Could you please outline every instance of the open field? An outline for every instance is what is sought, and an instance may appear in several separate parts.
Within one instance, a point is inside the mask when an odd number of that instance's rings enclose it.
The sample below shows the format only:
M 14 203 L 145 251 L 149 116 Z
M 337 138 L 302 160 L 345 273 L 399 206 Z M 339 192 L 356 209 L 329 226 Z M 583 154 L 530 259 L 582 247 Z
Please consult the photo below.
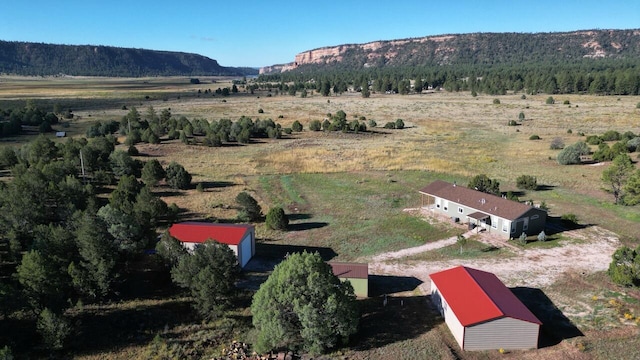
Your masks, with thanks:
M 226 97 L 198 94 L 198 90 L 230 86 L 229 79 L 200 79 L 204 84 L 191 85 L 188 78 L 104 79 L 86 78 L 30 79 L 1 77 L 0 82 L 0 109 L 29 100 L 51 106 L 56 103 L 71 107 L 76 117 L 63 128 L 72 136 L 82 136 L 89 125 L 96 120 L 119 120 L 135 105 L 142 115 L 149 105 L 158 112 L 167 107 L 175 117 L 236 120 L 241 116 L 270 118 L 288 128 L 297 119 L 306 129 L 278 140 L 262 139 L 247 145 L 231 145 L 218 148 L 185 145 L 177 141 L 137 145 L 143 161 L 155 157 L 164 165 L 177 160 L 194 176 L 193 181 L 206 183 L 204 192 L 189 190 L 165 196 L 165 202 L 178 204 L 189 218 L 229 221 L 236 217 L 233 198 L 243 189 L 260 201 L 264 214 L 271 206 L 282 205 L 291 217 L 292 232 L 268 231 L 263 224 L 256 224 L 261 249 L 291 246 L 317 248 L 336 260 L 366 260 L 380 254 L 433 242 L 463 233 L 464 229 L 426 220 L 401 210 L 421 205 L 417 190 L 436 178 L 466 184 L 471 176 L 483 173 L 500 181 L 502 190 L 516 190 L 515 179 L 522 174 L 534 175 L 545 190 L 520 192 L 520 198 L 546 202 L 553 218 L 572 212 L 586 228 L 575 236 L 561 234 L 548 244 L 530 246 L 519 252 L 504 248 L 497 249 L 471 240 L 461 255 L 456 244 L 387 263 L 398 268 L 393 271 L 381 265 L 373 269 L 380 281 L 371 299 L 361 301 L 363 312 L 363 331 L 341 355 L 351 359 L 441 358 L 490 359 L 498 357 L 540 359 L 571 358 L 580 359 L 633 358 L 637 355 L 623 349 L 639 348 L 637 325 L 620 319 L 626 310 L 640 316 L 640 293 L 612 286 L 602 271 L 603 263 L 611 254 L 603 253 L 596 267 L 583 273 L 537 265 L 536 255 L 575 250 L 562 259 L 586 266 L 579 246 L 605 246 L 602 251 L 611 252 L 619 243 L 611 244 L 607 240 L 610 233 L 621 243 L 636 246 L 640 241 L 640 207 L 613 206 L 613 197 L 602 189 L 601 174 L 607 165 L 559 166 L 555 160 L 557 151 L 548 149 L 552 138 L 561 137 L 567 145 L 584 139 L 584 135 L 600 134 L 607 130 L 640 132 L 640 97 L 572 96 L 556 95 L 556 105 L 545 105 L 546 95 L 472 96 L 468 93 L 435 93 L 407 96 L 374 94 L 367 100 L 354 93 L 328 98 L 312 94 L 306 99 L 258 91 L 253 95 L 242 93 Z M 490 270 L 494 264 L 513 264 L 511 270 L 502 272 L 508 285 L 521 287 L 525 295 L 533 288 L 542 305 L 554 305 L 564 318 L 551 324 L 570 324 L 585 336 L 570 336 L 552 329 L 555 342 L 541 350 L 500 355 L 496 352 L 461 353 L 444 324 L 426 306 L 426 267 L 417 275 L 415 263 L 439 266 L 477 262 Z M 378 126 L 369 132 L 357 134 L 311 132 L 306 128 L 311 120 L 321 120 L 341 109 L 351 120 L 363 117 L 377 121 Z M 83 353 L 84 358 L 141 358 L 153 336 L 164 324 L 155 324 L 153 330 L 132 330 L 134 341 L 120 339 L 118 352 L 101 345 L 101 353 Z M 382 310 L 377 296 L 387 292 L 391 282 L 408 283 L 392 292 L 407 303 Z M 185 307 L 173 298 L 146 305 L 150 311 Z M 163 334 L 187 334 L 186 325 L 176 319 Z M 384 123 L 402 118 L 407 126 L 402 130 L 382 129 Z M 238 335 L 249 324 L 244 317 L 240 324 L 230 325 Z M 526 115 L 520 126 L 507 126 L 508 120 L 517 120 L 520 111 Z M 84 322 L 92 322 L 93 307 Z M 0 142 L 12 145 L 22 139 Z M 528 140 L 535 133 L 541 140 Z M 247 308 L 237 310 L 246 315 Z

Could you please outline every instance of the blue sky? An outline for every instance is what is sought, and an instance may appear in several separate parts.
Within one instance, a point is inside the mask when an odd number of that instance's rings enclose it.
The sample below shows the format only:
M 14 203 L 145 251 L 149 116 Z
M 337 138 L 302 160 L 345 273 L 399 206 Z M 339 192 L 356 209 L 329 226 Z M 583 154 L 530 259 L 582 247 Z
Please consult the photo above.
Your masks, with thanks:
M 17 1 L 8 0 L 1 6 L 0 40 L 80 45 L 101 45 L 199 53 L 216 60 L 223 66 L 263 66 L 291 62 L 297 53 L 325 46 L 446 34 L 478 32 L 551 32 L 593 29 L 640 29 L 640 1 L 634 0 L 553 0 L 523 1 L 519 0 L 451 1 L 419 0 L 415 1 L 393 0 L 290 1 L 214 0 L 203 1 L 121 0 L 100 1 L 86 0 L 33 0 Z

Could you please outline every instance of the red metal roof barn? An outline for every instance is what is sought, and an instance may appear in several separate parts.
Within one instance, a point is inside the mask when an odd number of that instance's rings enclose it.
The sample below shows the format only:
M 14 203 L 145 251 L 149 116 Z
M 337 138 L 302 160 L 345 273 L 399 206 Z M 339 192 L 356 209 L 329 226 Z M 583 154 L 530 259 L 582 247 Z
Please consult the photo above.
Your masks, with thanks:
M 244 267 L 249 261 L 255 253 L 255 226 L 247 224 L 220 224 L 200 222 L 185 222 L 172 225 L 169 230 L 170 235 L 179 240 L 188 249 L 193 250 L 197 244 L 201 244 L 210 239 L 227 245 L 232 249 L 238 258 L 240 266 Z
M 537 348 L 540 327 L 542 323 L 495 275 L 491 273 L 462 266 L 458 266 L 447 270 L 431 274 L 431 296 L 432 300 L 441 313 L 450 330 L 463 350 L 478 350 L 501 349 L 509 350 Z

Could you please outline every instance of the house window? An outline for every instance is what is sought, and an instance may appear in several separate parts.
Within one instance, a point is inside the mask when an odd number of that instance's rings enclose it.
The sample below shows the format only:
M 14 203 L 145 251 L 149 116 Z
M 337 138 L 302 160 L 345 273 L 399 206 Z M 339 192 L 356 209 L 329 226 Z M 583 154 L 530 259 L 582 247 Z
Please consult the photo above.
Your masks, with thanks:
M 507 221 L 503 221 L 502 227 L 502 231 L 505 232 L 509 231 L 508 230 L 509 223 Z
M 464 209 L 460 207 L 458 207 L 458 212 L 462 214 L 464 211 Z
M 497 228 L 497 218 L 491 218 L 491 224 L 492 228 L 495 228 L 493 229 Z
M 539 215 L 532 215 L 531 218 L 531 220 L 535 220 L 539 218 Z
M 444 200 L 443 206 L 444 210 L 444 211 L 448 211 L 448 200 Z

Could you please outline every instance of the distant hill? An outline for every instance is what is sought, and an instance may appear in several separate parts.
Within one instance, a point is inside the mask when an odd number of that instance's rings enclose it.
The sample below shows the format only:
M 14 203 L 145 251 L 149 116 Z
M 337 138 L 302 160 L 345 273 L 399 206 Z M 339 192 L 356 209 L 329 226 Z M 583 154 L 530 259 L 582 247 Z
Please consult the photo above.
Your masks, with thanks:
M 107 76 L 128 77 L 151 76 L 235 76 L 254 75 L 258 73 L 257 69 L 226 67 L 219 65 L 217 61 L 204 56 L 188 53 L 87 45 L 60 45 L 37 43 L 0 41 L 0 73 L 20 75 L 56 75 L 61 74 L 81 76 Z
M 575 63 L 585 59 L 640 59 L 640 30 L 593 30 L 557 33 L 479 33 L 433 36 L 398 40 L 378 41 L 362 44 L 348 44 L 324 47 L 306 51 L 296 55 L 292 63 L 262 68 L 260 73 L 265 74 L 302 69 L 358 70 L 372 68 L 419 66 L 465 65 L 515 65 L 525 63 Z

